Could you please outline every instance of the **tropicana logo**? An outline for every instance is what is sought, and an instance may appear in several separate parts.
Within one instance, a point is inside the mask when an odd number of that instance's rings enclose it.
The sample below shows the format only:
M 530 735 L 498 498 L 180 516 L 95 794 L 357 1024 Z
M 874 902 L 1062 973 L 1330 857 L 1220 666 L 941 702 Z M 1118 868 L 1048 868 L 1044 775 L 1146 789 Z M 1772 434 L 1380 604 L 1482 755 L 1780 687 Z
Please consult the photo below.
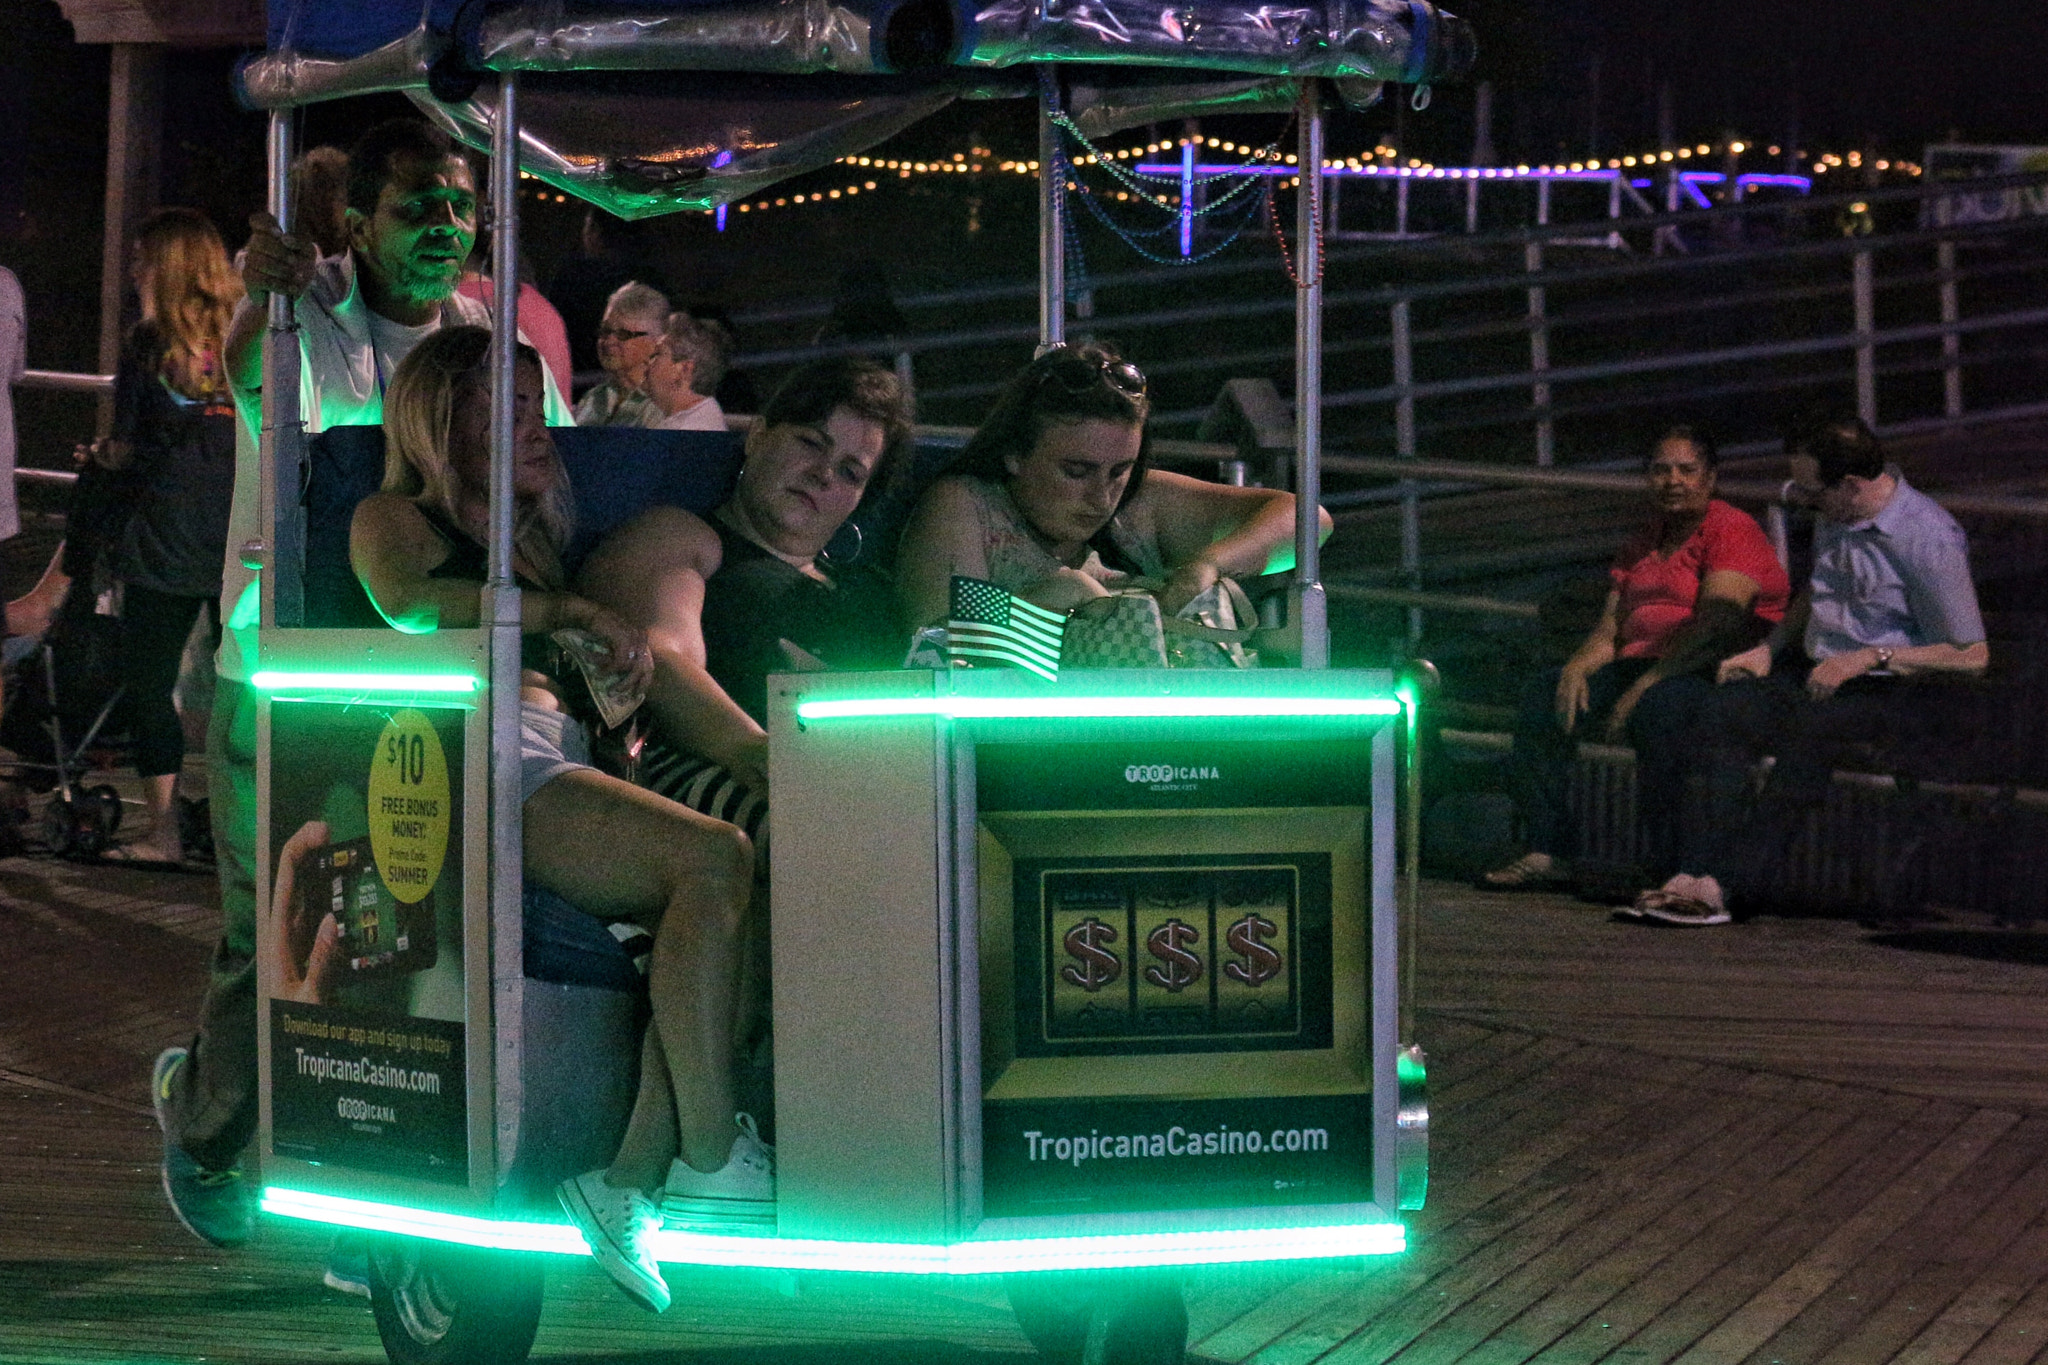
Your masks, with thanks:
M 1124 775 L 1127 783 L 1142 784 L 1220 780 L 1220 770 L 1213 766 L 1133 765 L 1126 766 Z

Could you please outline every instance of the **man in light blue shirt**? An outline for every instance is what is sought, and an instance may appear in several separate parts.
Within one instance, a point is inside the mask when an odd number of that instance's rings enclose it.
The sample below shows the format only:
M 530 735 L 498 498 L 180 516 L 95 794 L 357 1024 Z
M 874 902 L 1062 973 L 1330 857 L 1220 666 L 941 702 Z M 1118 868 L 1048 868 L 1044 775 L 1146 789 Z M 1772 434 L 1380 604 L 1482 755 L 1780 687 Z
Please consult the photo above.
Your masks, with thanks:
M 1850 419 L 1829 422 L 1787 440 L 1796 480 L 1812 494 L 1820 512 L 1811 582 L 1764 643 L 1721 662 L 1716 699 L 1705 715 L 1697 743 L 1712 756 L 1706 819 L 1685 838 L 1684 872 L 1641 896 L 1628 914 L 1658 923 L 1692 926 L 1728 923 L 1730 901 L 1763 889 L 1806 812 L 1821 803 L 1844 747 L 1886 740 L 1946 708 L 1939 687 L 1983 674 L 1990 657 L 1962 528 L 1940 505 L 1908 485 L 1866 424 Z M 1760 752 L 1777 758 L 1764 789 L 1747 813 L 1741 804 L 1751 758 Z

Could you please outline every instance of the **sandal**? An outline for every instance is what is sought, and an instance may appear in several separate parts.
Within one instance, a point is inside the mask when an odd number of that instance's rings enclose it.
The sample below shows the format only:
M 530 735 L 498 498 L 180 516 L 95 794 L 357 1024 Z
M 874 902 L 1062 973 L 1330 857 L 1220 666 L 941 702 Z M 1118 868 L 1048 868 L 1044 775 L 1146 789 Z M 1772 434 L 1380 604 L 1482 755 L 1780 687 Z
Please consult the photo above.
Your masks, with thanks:
M 1483 874 L 1475 880 L 1475 886 L 1481 890 L 1504 891 L 1542 891 L 1558 889 L 1570 883 L 1560 860 L 1544 853 L 1530 852 L 1502 867 Z
M 111 845 L 89 860 L 98 864 L 161 872 L 202 872 L 207 869 L 191 867 L 183 861 L 163 859 L 141 851 L 146 846 L 137 843 Z
M 1663 925 L 1681 927 L 1707 927 L 1729 923 L 1732 917 L 1723 905 L 1716 904 L 1700 897 L 1666 887 L 1643 892 L 1628 911 L 1617 911 L 1617 916 Z

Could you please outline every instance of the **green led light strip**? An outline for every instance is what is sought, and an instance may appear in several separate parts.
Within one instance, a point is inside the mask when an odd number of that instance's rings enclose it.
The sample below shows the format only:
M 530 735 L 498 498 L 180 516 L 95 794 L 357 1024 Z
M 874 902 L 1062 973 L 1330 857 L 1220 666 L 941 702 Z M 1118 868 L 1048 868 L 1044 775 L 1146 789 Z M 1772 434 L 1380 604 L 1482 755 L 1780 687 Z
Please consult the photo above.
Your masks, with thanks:
M 339 672 L 295 672 L 264 670 L 253 674 L 252 686 L 265 693 L 297 690 L 357 693 L 449 693 L 472 694 L 480 690 L 482 681 L 470 674 L 406 674 Z
M 1165 717 L 1204 718 L 1332 717 L 1389 716 L 1400 714 L 1401 703 L 1393 698 L 1209 696 L 1051 696 L 1016 698 L 938 697 L 827 700 L 799 702 L 797 714 L 803 720 L 930 716 L 948 719 L 1073 719 Z
M 1130 1234 L 975 1241 L 942 1246 L 663 1231 L 652 1247 L 661 1262 L 737 1267 L 935 1275 L 979 1275 L 1029 1271 L 1106 1269 L 1390 1255 L 1406 1251 L 1405 1226 L 1393 1221 L 1321 1227 Z M 568 1224 L 494 1220 L 270 1187 L 261 1196 L 266 1213 L 310 1221 L 502 1250 L 580 1255 L 590 1254 L 580 1234 Z

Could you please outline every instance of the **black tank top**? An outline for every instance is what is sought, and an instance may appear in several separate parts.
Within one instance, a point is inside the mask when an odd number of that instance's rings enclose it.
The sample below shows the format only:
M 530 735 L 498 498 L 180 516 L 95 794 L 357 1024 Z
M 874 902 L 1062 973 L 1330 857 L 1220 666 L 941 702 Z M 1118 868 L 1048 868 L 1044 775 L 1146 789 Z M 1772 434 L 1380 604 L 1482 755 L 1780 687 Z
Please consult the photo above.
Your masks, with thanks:
M 449 547 L 448 557 L 427 573 L 429 578 L 484 584 L 488 581 L 488 550 L 438 508 L 424 503 L 414 503 L 422 516 Z M 545 634 L 527 633 L 521 638 L 521 666 L 556 680 L 562 677 L 560 650 Z M 524 591 L 548 591 L 515 569 L 515 583 Z

